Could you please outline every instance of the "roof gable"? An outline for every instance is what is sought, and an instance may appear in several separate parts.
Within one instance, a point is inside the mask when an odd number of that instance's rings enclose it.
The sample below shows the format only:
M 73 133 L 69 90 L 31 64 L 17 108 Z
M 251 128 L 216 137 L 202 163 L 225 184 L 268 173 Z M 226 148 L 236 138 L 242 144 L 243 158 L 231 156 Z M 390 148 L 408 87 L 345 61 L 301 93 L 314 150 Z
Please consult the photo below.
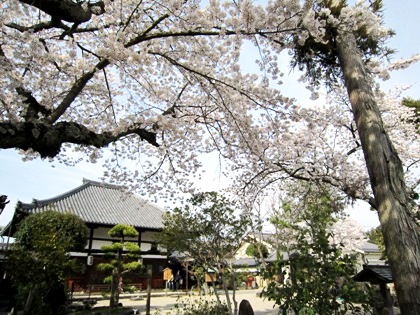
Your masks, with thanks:
M 32 203 L 18 203 L 17 210 L 22 210 L 27 213 L 35 213 L 44 211 L 50 209 L 61 212 L 69 212 L 78 216 L 87 223 L 103 225 L 128 224 L 138 228 L 161 229 L 163 226 L 162 221 L 163 209 L 145 200 L 134 194 L 127 191 L 123 186 L 119 186 L 87 180 L 84 180 L 82 185 L 72 190 L 58 196 L 49 199 L 41 200 L 34 199 Z
M 359 282 L 369 282 L 373 284 L 389 283 L 393 282 L 392 272 L 391 271 L 390 266 L 386 265 L 364 265 L 363 270 L 359 272 L 355 277 L 354 275 L 354 279 Z

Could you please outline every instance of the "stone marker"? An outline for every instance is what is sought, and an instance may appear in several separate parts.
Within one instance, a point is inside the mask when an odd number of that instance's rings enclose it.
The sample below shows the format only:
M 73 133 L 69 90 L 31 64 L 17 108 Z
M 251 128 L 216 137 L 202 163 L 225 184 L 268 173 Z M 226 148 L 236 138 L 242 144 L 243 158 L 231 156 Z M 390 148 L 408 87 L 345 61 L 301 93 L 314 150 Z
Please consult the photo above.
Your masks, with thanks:
M 254 312 L 252 307 L 248 300 L 244 299 L 240 302 L 239 309 L 239 311 L 238 315 L 254 315 Z

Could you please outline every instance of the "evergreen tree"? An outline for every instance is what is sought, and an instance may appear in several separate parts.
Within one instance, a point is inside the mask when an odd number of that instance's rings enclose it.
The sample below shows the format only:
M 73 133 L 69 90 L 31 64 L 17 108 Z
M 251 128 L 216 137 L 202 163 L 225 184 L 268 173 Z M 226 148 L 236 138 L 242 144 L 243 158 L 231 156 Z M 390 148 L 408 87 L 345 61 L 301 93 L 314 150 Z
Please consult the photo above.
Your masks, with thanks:
M 402 100 L 402 105 L 408 107 L 413 108 L 415 113 L 415 117 L 412 122 L 415 124 L 416 124 L 418 130 L 420 127 L 420 99 L 416 100 L 411 98 L 406 98 Z
M 381 260 L 387 260 L 387 258 L 385 246 L 382 232 L 380 226 L 371 229 L 366 232 L 366 236 L 368 237 L 368 241 L 378 246 L 379 249 L 381 253 Z
M 118 307 L 119 297 L 120 290 L 119 285 L 122 285 L 122 274 L 129 271 L 138 271 L 143 265 L 139 262 L 140 254 L 140 247 L 136 242 L 126 240 L 130 238 L 138 237 L 139 233 L 134 227 L 124 224 L 118 224 L 109 230 L 108 235 L 116 240 L 110 245 L 101 246 L 101 250 L 105 253 L 105 258 L 109 258 L 110 262 L 98 264 L 98 269 L 110 273 L 110 275 L 104 279 L 104 282 L 111 283 L 110 308 Z
M 31 214 L 20 223 L 14 236 L 16 240 L 8 256 L 7 267 L 18 292 L 18 303 L 24 304 L 24 314 L 48 314 L 42 299 L 51 290 L 59 290 L 66 278 L 81 270 L 82 265 L 69 258 L 69 251 L 82 251 L 86 245 L 88 236 L 88 230 L 84 222 L 78 217 L 70 213 L 61 213 L 51 210 L 40 213 Z

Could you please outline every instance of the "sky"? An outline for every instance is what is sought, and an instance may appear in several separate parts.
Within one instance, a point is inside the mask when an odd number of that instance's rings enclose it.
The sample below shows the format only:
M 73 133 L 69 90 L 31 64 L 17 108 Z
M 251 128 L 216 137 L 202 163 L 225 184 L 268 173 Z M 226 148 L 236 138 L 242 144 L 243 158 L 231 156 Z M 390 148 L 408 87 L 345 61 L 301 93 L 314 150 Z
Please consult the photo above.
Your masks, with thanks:
M 100 166 L 86 163 L 79 163 L 74 168 L 57 163 L 51 163 L 39 159 L 27 162 L 23 162 L 21 157 L 16 150 L 9 149 L 5 150 L 0 149 L 0 195 L 7 195 L 10 202 L 0 216 L 0 226 L 6 225 L 10 220 L 13 214 L 15 206 L 18 200 L 24 202 L 31 202 L 33 198 L 38 199 L 45 199 L 55 197 L 81 185 L 83 178 L 100 181 L 103 171 Z M 384 16 L 386 26 L 396 31 L 396 36 L 389 41 L 389 46 L 397 50 L 394 56 L 393 60 L 403 59 L 420 53 L 420 35 L 415 31 L 419 28 L 418 20 L 420 16 L 420 0 L 383 0 L 385 8 Z M 412 86 L 411 90 L 405 91 L 405 96 L 420 99 L 420 62 L 408 69 L 391 73 L 391 79 L 383 84 L 386 89 L 397 85 Z M 355 219 L 366 228 L 371 228 L 379 225 L 376 213 L 369 210 L 369 207 L 362 203 L 356 204 L 349 212 L 350 216 Z M 200 184 L 206 183 L 206 188 L 215 190 L 220 184 L 217 169 L 207 172 L 208 176 Z M 300 94 L 304 87 L 293 87 Z M 162 206 L 166 205 L 157 203 Z

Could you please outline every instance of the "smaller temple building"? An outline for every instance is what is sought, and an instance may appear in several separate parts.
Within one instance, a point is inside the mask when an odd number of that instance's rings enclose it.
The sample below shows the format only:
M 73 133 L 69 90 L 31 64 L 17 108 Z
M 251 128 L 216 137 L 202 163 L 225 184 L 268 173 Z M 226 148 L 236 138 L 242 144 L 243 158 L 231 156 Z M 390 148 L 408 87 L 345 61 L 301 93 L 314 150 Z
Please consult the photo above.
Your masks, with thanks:
M 391 270 L 390 266 L 386 265 L 363 265 L 363 269 L 353 278 L 359 282 L 368 282 L 372 285 L 377 285 L 379 286 L 374 293 L 374 305 L 373 314 L 383 314 L 394 315 L 394 302 L 389 289 L 388 284 L 393 284 L 393 279 Z
M 108 231 L 117 224 L 127 224 L 132 226 L 140 233 L 137 239 L 126 239 L 139 244 L 141 251 L 141 259 L 144 266 L 143 272 L 129 275 L 131 286 L 146 288 L 146 274 L 148 270 L 152 270 L 152 288 L 164 288 L 163 272 L 167 265 L 167 253 L 161 250 L 155 242 L 156 237 L 163 227 L 162 221 L 163 209 L 128 191 L 124 187 L 84 179 L 82 185 L 60 195 L 49 199 L 41 200 L 34 199 L 31 203 L 18 202 L 12 220 L 2 232 L 2 235 L 12 237 L 19 222 L 29 215 L 49 210 L 72 213 L 80 217 L 86 224 L 90 232 L 88 242 L 83 252 L 71 252 L 70 257 L 81 261 L 85 267 L 80 275 L 68 280 L 68 284 L 76 291 L 106 291 L 106 286 L 103 282 L 104 276 L 96 266 L 104 260 L 101 249 L 102 245 L 110 245 L 114 240 L 108 235 Z

